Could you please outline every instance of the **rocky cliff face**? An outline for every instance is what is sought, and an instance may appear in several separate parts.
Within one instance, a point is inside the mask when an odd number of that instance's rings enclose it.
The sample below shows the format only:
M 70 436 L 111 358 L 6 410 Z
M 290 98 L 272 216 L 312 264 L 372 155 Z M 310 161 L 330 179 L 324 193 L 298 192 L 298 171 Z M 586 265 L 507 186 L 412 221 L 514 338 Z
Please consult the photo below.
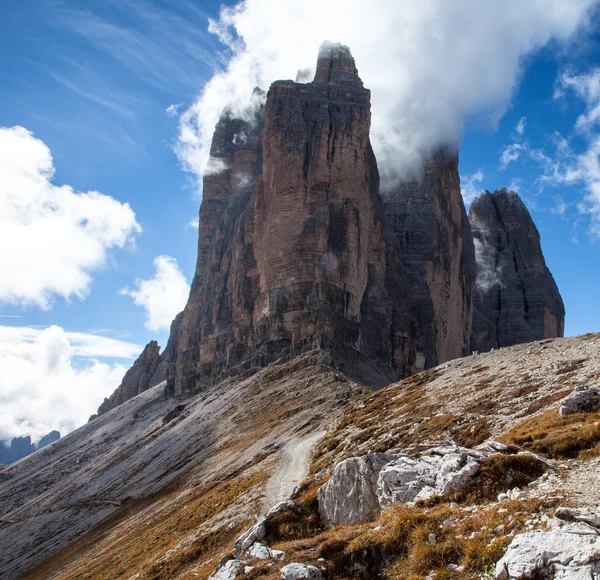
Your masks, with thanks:
M 477 264 L 477 280 L 474 302 L 473 324 L 471 345 L 473 350 L 483 352 L 492 349 L 536 340 L 563 336 L 565 310 L 558 288 L 545 262 L 540 243 L 540 235 L 526 207 L 516 193 L 504 189 L 491 193 L 486 191 L 470 205 L 469 218 L 475 242 Z
M 165 349 L 161 355 L 160 348 L 156 340 L 149 342 L 133 365 L 126 373 L 120 385 L 111 396 L 105 399 L 98 409 L 97 415 L 93 415 L 91 419 L 106 412 L 167 379 L 167 373 L 169 366 L 176 355 L 179 333 L 183 313 L 179 313 L 171 324 L 169 340 Z
M 369 139 L 370 119 L 370 94 L 361 82 L 348 47 L 326 44 L 321 49 L 314 81 L 306 84 L 280 80 L 270 87 L 264 109 L 254 110 L 255 123 L 246 126 L 253 152 L 243 156 L 247 187 L 235 189 L 225 174 L 204 178 L 205 195 L 200 214 L 200 253 L 189 302 L 184 312 L 177 359 L 168 380 L 175 394 L 195 391 L 201 383 L 225 373 L 261 367 L 284 355 L 322 347 L 354 360 L 377 361 L 385 374 L 406 374 L 409 362 L 408 333 L 408 304 L 403 290 L 401 257 L 387 236 L 379 191 L 379 175 Z M 227 111 L 216 129 L 215 140 L 234 143 L 238 128 L 229 123 Z M 219 164 L 218 149 L 213 146 L 209 168 Z M 236 157 L 229 157 L 230 175 L 238 172 Z M 262 135 L 262 156 L 253 148 Z M 257 120 L 264 114 L 263 128 Z
M 411 302 L 411 339 L 417 354 L 413 370 L 420 370 L 467 354 L 469 347 L 473 293 L 475 277 L 473 244 L 469 224 L 461 195 L 457 154 L 441 148 L 425 162 L 421 180 L 400 184 L 383 194 L 386 218 L 392 230 L 403 261 L 407 289 Z

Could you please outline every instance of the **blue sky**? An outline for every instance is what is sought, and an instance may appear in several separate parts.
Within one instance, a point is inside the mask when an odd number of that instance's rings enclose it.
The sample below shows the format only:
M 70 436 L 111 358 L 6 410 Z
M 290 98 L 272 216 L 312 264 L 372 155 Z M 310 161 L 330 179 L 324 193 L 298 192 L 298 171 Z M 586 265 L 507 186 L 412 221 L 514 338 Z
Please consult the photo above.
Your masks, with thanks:
M 26 0 L 2 3 L 0 14 L 0 126 L 4 129 L 5 170 L 15 177 L 14 163 L 36 173 L 29 184 L 34 208 L 40 175 L 48 177 L 42 189 L 56 207 L 66 206 L 70 228 L 44 221 L 47 216 L 36 213 L 33 246 L 48 247 L 48 253 L 21 249 L 20 234 L 2 240 L 0 260 L 10 272 L 9 254 L 18 256 L 24 272 L 21 288 L 8 274 L 3 288 L 0 283 L 0 352 L 6 372 L 0 371 L 0 439 L 31 432 L 37 437 L 55 427 L 67 431 L 79 424 L 116 385 L 139 347 L 156 338 L 163 347 L 169 334 L 164 321 L 180 309 L 195 266 L 198 229 L 189 223 L 197 217 L 201 193 L 198 186 L 215 117 L 227 100 L 249 94 L 250 88 L 314 65 L 318 43 L 326 38 L 349 43 L 366 85 L 373 89 L 373 136 L 383 175 L 390 172 L 394 158 L 401 169 L 437 140 L 462 138 L 460 168 L 465 194 L 512 185 L 524 198 L 540 231 L 544 252 L 567 308 L 566 335 L 600 330 L 598 247 L 600 224 L 584 200 L 600 180 L 592 163 L 598 126 L 594 111 L 600 100 L 600 53 L 592 0 L 549 0 L 542 15 L 526 3 L 508 1 L 501 11 L 466 0 L 452 4 L 429 0 L 421 4 L 380 0 L 373 4 L 280 0 L 248 0 L 246 7 L 219 15 L 221 3 L 210 0 Z M 87 198 L 85 209 L 72 209 L 86 192 L 102 192 L 102 200 Z M 155 259 L 160 256 L 164 285 L 157 284 Z M 21 195 L 16 176 L 13 190 L 0 191 L 0 196 Z M 36 412 L 26 408 L 31 395 L 40 398 Z M 67 379 L 77 383 L 67 394 L 58 392 Z M 45 235 L 66 237 L 55 249 Z M 23 373 L 23 380 L 10 381 L 8 369 Z M 48 176 L 47 166 L 50 153 L 55 174 Z M 427 7 L 437 7 L 440 17 L 432 16 Z M 103 217 L 115 231 L 104 232 Z M 56 187 L 70 186 L 70 194 Z

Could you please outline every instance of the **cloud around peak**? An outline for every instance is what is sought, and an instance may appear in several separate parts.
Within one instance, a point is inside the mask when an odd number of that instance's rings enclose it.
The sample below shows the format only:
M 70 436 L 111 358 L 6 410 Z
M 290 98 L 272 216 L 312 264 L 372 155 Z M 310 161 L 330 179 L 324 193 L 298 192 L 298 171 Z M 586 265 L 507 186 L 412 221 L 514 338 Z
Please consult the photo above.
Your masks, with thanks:
M 523 57 L 553 40 L 566 41 L 585 23 L 596 0 L 510 0 L 500 3 L 465 0 L 450 2 L 435 0 L 374 0 L 370 3 L 354 0 L 306 0 L 300 4 L 294 0 L 246 0 L 233 6 L 222 8 L 219 20 L 211 21 L 209 30 L 223 43 L 228 62 L 206 85 L 196 101 L 180 118 L 180 135 L 177 150 L 184 167 L 200 179 L 205 168 L 212 132 L 222 108 L 231 101 L 247 101 L 255 86 L 266 88 L 275 80 L 295 77 L 297 71 L 314 66 L 319 45 L 325 38 L 350 46 L 363 82 L 372 92 L 372 139 L 384 181 L 414 170 L 425 153 L 442 144 L 458 144 L 468 119 L 475 117 L 493 127 L 505 112 L 520 77 Z

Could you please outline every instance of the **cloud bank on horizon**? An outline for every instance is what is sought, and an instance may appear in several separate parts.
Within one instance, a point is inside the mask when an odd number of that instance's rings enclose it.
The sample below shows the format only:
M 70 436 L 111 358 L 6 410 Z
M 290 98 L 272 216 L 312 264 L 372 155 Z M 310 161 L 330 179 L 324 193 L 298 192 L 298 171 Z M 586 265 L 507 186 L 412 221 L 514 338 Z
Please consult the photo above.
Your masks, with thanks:
M 500 2 L 422 0 L 418 3 L 408 0 L 374 0 L 368 3 L 357 0 L 309 0 L 299 3 L 294 0 L 245 0 L 231 7 L 222 7 L 219 20 L 210 22 L 209 30 L 219 38 L 229 58 L 226 67 L 215 74 L 194 103 L 180 118 L 180 131 L 176 150 L 184 168 L 195 175 L 201 184 L 213 132 L 224 103 L 247 102 L 255 85 L 265 88 L 276 79 L 295 78 L 296 72 L 314 66 L 319 45 L 325 40 L 347 44 L 353 52 L 362 81 L 372 92 L 372 140 L 384 183 L 389 183 L 399 176 L 415 174 L 424 155 L 441 144 L 458 145 L 467 120 L 494 127 L 508 107 L 520 78 L 524 57 L 553 41 L 567 42 L 578 32 L 585 29 L 596 0 L 510 0 Z
M 92 410 L 96 409 L 108 393 L 117 388 L 131 360 L 124 360 L 125 364 L 101 359 L 131 359 L 137 356 L 142 348 L 138 345 L 107 337 L 83 333 L 67 332 L 57 325 L 43 329 L 27 327 L 0 326 L 0 442 L 7 441 L 16 436 L 31 435 L 33 441 L 37 441 L 53 429 L 57 429 L 64 435 L 86 422 Z

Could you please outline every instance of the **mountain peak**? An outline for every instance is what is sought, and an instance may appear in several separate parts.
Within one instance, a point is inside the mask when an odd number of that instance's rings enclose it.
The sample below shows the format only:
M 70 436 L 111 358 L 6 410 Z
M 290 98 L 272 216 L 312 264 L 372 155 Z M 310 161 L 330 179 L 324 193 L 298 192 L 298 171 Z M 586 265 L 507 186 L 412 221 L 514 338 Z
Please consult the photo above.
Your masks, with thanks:
M 357 84 L 363 87 L 363 83 L 358 74 L 354 59 L 349 48 L 343 44 L 326 41 L 320 45 L 314 82 L 326 84 Z

